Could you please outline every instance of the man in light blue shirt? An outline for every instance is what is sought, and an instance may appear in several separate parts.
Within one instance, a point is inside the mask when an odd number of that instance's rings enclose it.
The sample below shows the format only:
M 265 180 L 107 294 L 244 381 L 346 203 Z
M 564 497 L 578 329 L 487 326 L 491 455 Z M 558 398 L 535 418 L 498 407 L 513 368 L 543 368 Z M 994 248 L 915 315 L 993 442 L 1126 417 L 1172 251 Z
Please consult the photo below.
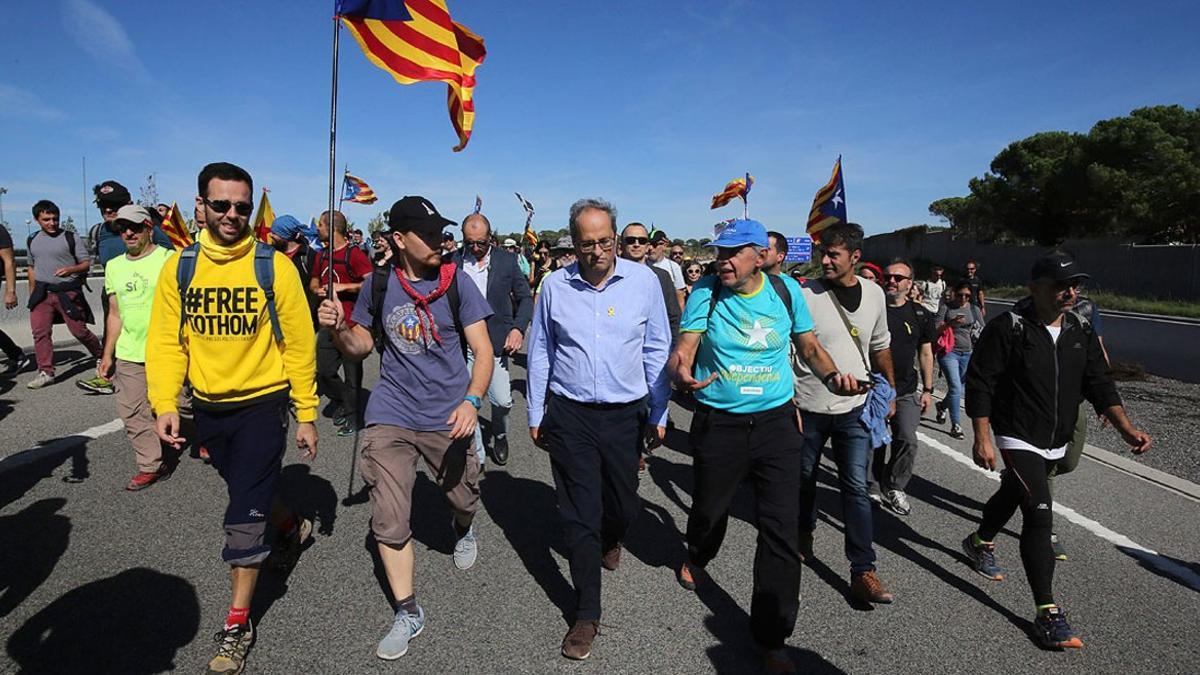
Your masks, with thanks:
M 658 278 L 647 267 L 616 257 L 616 208 L 601 200 L 583 199 L 571 206 L 569 223 L 576 261 L 546 277 L 538 297 L 529 334 L 527 396 L 530 432 L 535 444 L 549 451 L 576 598 L 576 615 L 562 645 L 562 656 L 577 660 L 587 658 L 599 628 L 601 587 L 600 566 L 613 570 L 619 563 L 622 539 L 641 507 L 637 493 L 638 463 L 643 435 L 652 447 L 664 438 L 669 387 L 664 371 L 672 339 Z

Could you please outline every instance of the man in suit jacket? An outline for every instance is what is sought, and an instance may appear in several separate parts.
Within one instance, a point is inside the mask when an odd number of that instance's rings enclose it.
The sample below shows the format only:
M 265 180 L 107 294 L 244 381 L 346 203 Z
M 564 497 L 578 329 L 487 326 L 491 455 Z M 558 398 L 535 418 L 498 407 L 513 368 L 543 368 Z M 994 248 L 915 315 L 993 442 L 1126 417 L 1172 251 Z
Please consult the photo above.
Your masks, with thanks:
M 487 393 L 492 409 L 493 448 L 491 455 L 496 464 L 502 466 L 507 463 L 509 451 L 506 422 L 513 403 L 510 384 L 509 357 L 520 349 L 533 312 L 532 294 L 527 278 L 521 272 L 515 255 L 493 245 L 490 223 L 484 214 L 471 214 L 462 222 L 463 236 L 463 247 L 454 254 L 453 260 L 475 283 L 486 298 L 494 313 L 487 321 L 487 329 L 493 345 L 494 369 Z M 484 451 L 481 430 L 476 426 L 476 447 L 482 463 Z M 473 354 L 468 353 L 468 360 L 473 362 Z

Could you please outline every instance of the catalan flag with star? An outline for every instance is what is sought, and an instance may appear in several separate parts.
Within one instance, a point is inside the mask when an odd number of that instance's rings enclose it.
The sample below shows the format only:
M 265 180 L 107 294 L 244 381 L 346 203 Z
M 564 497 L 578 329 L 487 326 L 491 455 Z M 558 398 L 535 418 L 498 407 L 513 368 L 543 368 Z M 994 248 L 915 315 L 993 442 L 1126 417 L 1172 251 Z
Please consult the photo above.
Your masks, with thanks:
M 463 25 L 453 21 L 444 0 L 337 0 L 336 11 L 342 22 L 353 35 L 369 60 L 403 85 L 424 81 L 441 81 L 447 83 L 449 114 L 460 143 L 453 150 L 461 151 L 469 141 L 474 123 L 475 109 L 473 93 L 476 82 L 475 71 L 487 56 L 483 39 Z
M 807 232 L 815 244 L 820 242 L 820 232 L 834 223 L 847 221 L 847 217 L 841 159 L 839 155 L 828 183 L 817 192 L 814 198 L 813 204 L 807 224 Z
M 161 226 L 162 231 L 167 235 L 175 248 L 181 250 L 195 242 L 191 233 L 188 229 L 183 218 L 177 203 L 172 203 L 172 206 Z
M 752 175 L 747 172 L 744 177 L 735 179 L 727 183 L 722 192 L 713 196 L 711 205 L 711 209 L 715 209 L 725 205 L 735 198 L 741 198 L 745 200 L 753 185 L 754 179 Z
M 344 173 L 343 188 L 343 201 L 364 204 L 372 204 L 377 201 L 377 197 L 372 188 L 363 180 L 346 172 Z
M 265 186 L 262 190 L 262 198 L 252 224 L 253 231 L 257 239 L 265 243 L 271 243 L 270 234 L 270 229 L 275 219 L 275 215 L 272 207 L 269 201 L 268 194 L 269 190 Z

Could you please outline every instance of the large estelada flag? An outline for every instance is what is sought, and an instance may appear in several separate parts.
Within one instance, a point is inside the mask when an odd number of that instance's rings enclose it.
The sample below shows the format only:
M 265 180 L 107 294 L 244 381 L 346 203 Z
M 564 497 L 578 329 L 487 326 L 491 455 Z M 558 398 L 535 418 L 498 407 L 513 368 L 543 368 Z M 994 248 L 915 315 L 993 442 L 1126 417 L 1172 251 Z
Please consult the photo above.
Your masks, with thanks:
M 253 221 L 253 228 L 255 236 L 258 240 L 266 243 L 270 243 L 270 228 L 276 218 L 272 207 L 269 201 L 267 188 L 263 188 L 262 193 L 262 197 L 258 211 Z
M 834 223 L 847 221 L 846 207 L 841 160 L 839 156 L 834 166 L 829 182 L 816 193 L 813 204 L 807 224 L 807 232 L 815 244 L 820 241 L 820 232 Z
M 373 190 L 365 181 L 352 175 L 347 172 L 344 175 L 342 200 L 350 202 L 365 204 L 372 204 L 377 201 L 377 197 Z
M 747 172 L 744 177 L 735 179 L 727 183 L 722 192 L 713 196 L 711 205 L 711 209 L 715 209 L 725 205 L 735 198 L 741 198 L 745 200 L 753 185 L 754 181 L 754 177 Z
M 370 61 L 393 76 L 398 83 L 407 84 L 423 81 L 442 81 L 448 84 L 448 104 L 451 121 L 460 140 L 454 151 L 461 151 L 470 140 L 475 114 L 473 91 L 476 82 L 474 73 L 484 60 L 486 52 L 483 39 L 461 24 L 453 21 L 444 0 L 337 0 L 336 10 L 343 23 L 353 35 Z
M 161 225 L 161 229 L 171 241 L 175 248 L 180 250 L 194 243 L 194 240 L 191 233 L 188 229 L 179 209 L 177 203 L 173 203 L 169 212 Z

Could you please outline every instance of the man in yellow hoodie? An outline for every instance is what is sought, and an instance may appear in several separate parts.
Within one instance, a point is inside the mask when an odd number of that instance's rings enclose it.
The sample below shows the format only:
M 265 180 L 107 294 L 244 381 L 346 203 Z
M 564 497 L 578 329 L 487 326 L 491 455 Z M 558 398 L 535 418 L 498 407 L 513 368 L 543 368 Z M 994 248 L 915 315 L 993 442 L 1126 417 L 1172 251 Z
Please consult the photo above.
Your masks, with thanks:
M 185 250 L 164 264 L 157 285 L 146 346 L 148 397 L 157 416 L 156 429 L 160 439 L 178 448 L 183 444 L 176 398 L 186 378 L 192 385 L 198 445 L 204 446 L 228 488 L 229 501 L 224 520 L 226 538 L 221 558 L 231 565 L 232 603 L 222 631 L 217 634 L 218 653 L 209 663 L 209 673 L 241 673 L 255 634 L 248 614 L 259 570 L 271 550 L 267 535 L 269 524 L 287 535 L 293 545 L 307 536 L 302 525 L 312 526 L 275 505 L 288 424 L 288 402 L 293 404 L 298 424 L 295 441 L 306 459 L 314 458 L 317 450 L 315 366 L 315 339 L 308 304 L 300 281 L 287 257 L 257 244 L 247 223 L 253 210 L 253 179 L 244 169 L 226 162 L 206 165 L 198 177 L 197 210 L 204 209 L 205 227 L 199 234 L 197 249 Z

